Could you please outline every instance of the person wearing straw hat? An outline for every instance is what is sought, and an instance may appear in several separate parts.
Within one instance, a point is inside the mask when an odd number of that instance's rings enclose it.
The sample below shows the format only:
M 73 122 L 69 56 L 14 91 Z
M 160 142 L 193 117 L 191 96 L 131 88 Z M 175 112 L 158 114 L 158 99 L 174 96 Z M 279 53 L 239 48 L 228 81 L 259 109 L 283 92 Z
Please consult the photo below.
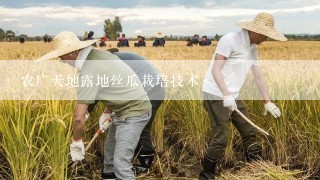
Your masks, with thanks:
M 239 32 L 234 32 L 224 35 L 219 41 L 205 77 L 203 86 L 204 100 L 204 104 L 211 120 L 214 134 L 213 139 L 210 143 L 206 151 L 205 156 L 201 162 L 203 169 L 199 175 L 199 179 L 203 180 L 210 179 L 214 179 L 217 161 L 223 157 L 228 140 L 229 123 L 232 122 L 239 132 L 242 137 L 245 156 L 248 162 L 261 159 L 262 150 L 261 146 L 257 143 L 256 134 L 256 130 L 239 115 L 233 110 L 238 109 L 247 116 L 249 115 L 244 104 L 241 100 L 237 99 L 239 92 L 249 70 L 253 72 L 254 78 L 260 92 L 265 102 L 264 106 L 265 110 L 264 114 L 269 113 L 276 118 L 281 116 L 279 108 L 271 102 L 268 94 L 266 84 L 259 66 L 257 51 L 257 46 L 267 39 L 267 37 L 280 41 L 284 41 L 288 40 L 285 36 L 275 30 L 274 25 L 274 19 L 272 15 L 268 13 L 258 13 L 253 21 L 241 21 L 236 24 L 243 29 Z
M 156 117 L 156 114 L 163 101 L 165 97 L 165 88 L 161 86 L 163 80 L 159 72 L 143 57 L 137 54 L 129 52 L 113 52 L 113 54 L 117 56 L 124 62 L 136 73 L 140 80 L 143 85 L 144 89 L 148 96 L 150 100 L 152 108 L 151 118 L 141 133 L 137 148 L 136 148 L 134 157 L 137 157 L 139 164 L 133 164 L 133 170 L 137 176 L 143 173 L 147 173 L 151 167 L 156 153 L 155 149 L 152 143 L 151 132 L 152 124 Z M 94 112 L 95 107 L 99 101 L 97 100 L 95 104 L 90 104 L 88 108 L 89 113 Z M 109 116 L 103 113 L 100 118 L 99 123 L 104 122 Z M 153 83 L 148 82 L 148 79 L 159 79 L 159 83 Z M 106 150 L 108 145 L 106 142 L 105 149 Z
M 132 159 L 142 131 L 148 122 L 151 116 L 151 103 L 139 79 L 131 68 L 124 62 L 110 52 L 95 49 L 90 45 L 97 40 L 80 41 L 76 35 L 72 32 L 62 31 L 54 37 L 54 50 L 43 56 L 38 60 L 45 60 L 59 57 L 59 58 L 80 70 L 80 80 L 84 77 L 92 75 L 94 77 L 91 78 L 93 85 L 89 86 L 79 86 L 77 94 L 78 98 L 74 112 L 73 131 L 72 142 L 70 146 L 70 153 L 73 161 L 79 161 L 83 159 L 85 154 L 84 144 L 82 140 L 82 133 L 85 123 L 87 110 L 89 105 L 94 103 L 97 96 L 114 114 L 113 118 L 106 141 L 107 147 L 105 158 L 105 163 L 102 172 L 102 179 L 136 179 L 132 170 Z M 102 86 L 101 77 L 109 77 L 110 82 L 114 76 L 126 78 L 130 77 L 132 81 L 129 82 L 135 82 L 137 86 L 115 86 L 111 83 Z M 119 81 L 114 82 L 119 85 Z
M 84 35 L 85 37 L 84 36 L 84 41 L 93 40 L 95 39 L 93 37 L 94 33 L 93 31 L 90 31 L 90 32 L 86 34 L 87 30 Z M 92 45 L 93 47 L 97 47 L 97 45 L 95 41 Z
M 137 36 L 138 38 L 138 42 L 136 43 L 134 43 L 134 47 L 146 47 L 146 45 L 145 38 L 143 36 L 139 35 Z
M 154 42 L 153 43 L 153 47 L 157 47 L 160 46 L 164 47 L 165 41 L 164 37 L 165 37 L 164 33 L 160 32 L 157 32 L 155 36 L 156 38 Z

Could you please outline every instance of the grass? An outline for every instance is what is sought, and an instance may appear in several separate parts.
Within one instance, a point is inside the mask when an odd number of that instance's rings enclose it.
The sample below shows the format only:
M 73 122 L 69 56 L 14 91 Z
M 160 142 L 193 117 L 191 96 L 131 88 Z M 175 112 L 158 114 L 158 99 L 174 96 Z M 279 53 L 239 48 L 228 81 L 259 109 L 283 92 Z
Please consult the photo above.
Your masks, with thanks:
M 1 139 L 1 147 L 9 167 L 1 167 L 3 174 L 10 179 L 42 179 L 46 178 L 63 179 L 66 175 L 65 171 L 68 160 L 68 142 L 70 138 L 72 114 L 63 110 L 70 109 L 70 102 L 63 103 L 56 101 L 46 101 L 41 104 L 39 102 L 25 101 L 1 101 L 1 113 L 2 115 L 0 121 L 1 125 L 0 129 Z

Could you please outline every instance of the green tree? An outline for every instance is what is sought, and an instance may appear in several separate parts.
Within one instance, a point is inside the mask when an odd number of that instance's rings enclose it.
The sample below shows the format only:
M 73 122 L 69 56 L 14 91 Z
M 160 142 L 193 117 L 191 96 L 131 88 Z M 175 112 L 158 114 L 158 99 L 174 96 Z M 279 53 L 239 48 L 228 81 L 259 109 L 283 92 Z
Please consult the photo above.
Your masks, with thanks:
M 0 28 L 0 40 L 2 41 L 4 39 L 5 35 L 5 31 L 4 30 Z
M 122 26 L 120 20 L 121 19 L 117 16 L 116 16 L 113 22 L 113 27 L 116 34 L 117 39 L 120 35 L 120 32 L 122 32 Z
M 105 35 L 110 37 L 110 39 L 115 40 L 116 38 L 116 33 L 114 29 L 114 26 L 110 19 L 109 19 L 105 20 L 104 30 L 105 34 Z
M 108 28 L 110 32 L 109 37 L 110 35 L 110 39 L 115 40 L 116 40 L 116 34 L 117 34 L 114 28 L 114 27 L 113 23 L 109 23 L 108 26 Z
M 6 33 L 7 36 L 15 36 L 15 33 L 11 30 L 7 30 Z
M 118 36 L 119 38 L 119 32 L 122 32 L 122 26 L 120 20 L 120 19 L 117 15 L 113 21 L 112 21 L 109 19 L 105 20 L 104 28 L 104 32 L 106 36 L 109 36 L 111 40 L 115 40 Z
M 214 39 L 217 41 L 220 41 L 218 40 L 222 37 L 220 36 L 217 34 L 216 34 Z
M 14 37 L 15 37 L 15 33 L 11 30 L 7 30 L 6 33 L 5 33 L 8 40 L 9 41 L 13 41 Z
M 104 32 L 106 36 L 108 36 L 112 33 L 111 32 L 109 28 L 110 25 L 108 24 L 111 24 L 111 20 L 109 19 L 108 19 L 103 22 L 105 22 L 104 27 Z

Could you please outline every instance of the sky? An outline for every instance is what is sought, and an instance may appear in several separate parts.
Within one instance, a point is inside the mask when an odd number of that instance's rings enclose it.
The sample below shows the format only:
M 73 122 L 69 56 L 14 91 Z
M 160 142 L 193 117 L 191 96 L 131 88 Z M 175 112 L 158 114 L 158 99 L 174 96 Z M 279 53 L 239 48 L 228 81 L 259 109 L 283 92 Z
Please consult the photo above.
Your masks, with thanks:
M 156 32 L 161 31 L 167 35 L 178 35 L 193 36 L 193 34 L 208 35 L 223 34 L 240 29 L 234 24 L 241 20 L 252 20 L 258 12 L 269 12 L 275 17 L 275 29 L 286 34 L 302 34 L 306 33 L 315 34 L 320 34 L 320 0 L 243 0 L 239 1 L 233 0 L 182 0 L 178 1 L 168 0 L 119 0 L 115 1 L 105 0 L 59 0 L 55 1 L 35 0 L 0 0 L 0 28 L 7 30 L 12 30 L 17 34 L 26 34 L 30 36 L 49 34 L 53 36 L 61 31 L 72 31 L 81 36 L 87 31 L 91 30 L 95 32 L 95 37 L 99 37 L 103 35 L 103 28 L 104 20 L 109 18 L 112 19 L 116 16 L 120 17 L 124 32 L 129 38 L 138 35 L 153 36 Z

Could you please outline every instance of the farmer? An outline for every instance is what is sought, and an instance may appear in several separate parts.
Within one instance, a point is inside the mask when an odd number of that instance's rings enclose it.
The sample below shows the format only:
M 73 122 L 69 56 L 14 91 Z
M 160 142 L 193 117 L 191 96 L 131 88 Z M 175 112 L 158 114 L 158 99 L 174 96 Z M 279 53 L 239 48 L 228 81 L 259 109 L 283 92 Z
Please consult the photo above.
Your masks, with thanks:
M 200 46 L 207 46 L 211 45 L 211 40 L 208 38 L 207 37 L 205 34 L 203 37 L 202 35 L 201 41 L 199 43 Z
M 129 42 L 125 35 L 126 34 L 122 34 L 120 38 L 119 37 L 117 47 L 129 47 Z
M 153 43 L 153 47 L 156 47 L 160 46 L 164 47 L 165 43 L 165 38 L 163 37 L 165 37 L 164 33 L 161 32 L 157 32 L 155 36 L 156 37 L 154 42 Z
M 207 149 L 202 163 L 203 169 L 199 176 L 200 180 L 210 179 L 214 179 L 215 175 L 216 162 L 223 157 L 228 139 L 229 123 L 232 122 L 239 132 L 242 137 L 245 156 L 248 162 L 255 160 L 261 159 L 262 150 L 261 146 L 257 143 L 256 136 L 256 130 L 239 115 L 233 110 L 238 109 L 245 115 L 249 115 L 243 102 L 237 99 L 239 91 L 244 81 L 249 70 L 251 69 L 254 75 L 255 81 L 264 100 L 265 114 L 268 112 L 277 119 L 281 114 L 279 108 L 274 104 L 270 100 L 264 78 L 260 69 L 256 47 L 269 37 L 276 40 L 283 41 L 287 41 L 286 37 L 274 29 L 274 19 L 272 15 L 267 13 L 259 13 L 253 21 L 242 21 L 237 24 L 243 29 L 239 32 L 234 32 L 224 35 L 220 40 L 217 46 L 210 65 L 204 80 L 203 90 L 204 92 L 204 104 L 211 120 L 213 125 L 214 136 Z
M 19 41 L 22 45 L 25 41 L 25 40 L 24 36 L 20 36 L 19 39 Z
M 101 40 L 99 44 L 99 47 L 106 47 L 106 44 L 107 38 L 108 37 L 104 36 L 100 38 L 102 39 Z
M 93 40 L 94 38 L 93 37 L 94 33 L 95 32 L 91 31 L 87 34 L 87 37 L 84 37 L 85 42 L 86 41 L 89 40 Z
M 154 158 L 155 150 L 153 146 L 150 133 L 151 133 L 151 129 L 153 120 L 155 119 L 156 113 L 158 109 L 162 103 L 165 95 L 165 91 L 163 87 L 161 87 L 161 83 L 156 83 L 158 78 L 162 82 L 160 75 L 154 67 L 143 57 L 133 53 L 127 52 L 114 52 L 113 54 L 117 56 L 131 68 L 137 75 L 140 79 L 143 85 L 144 89 L 147 93 L 152 105 L 152 115 L 150 120 L 141 133 L 139 142 L 135 152 L 139 161 L 140 165 L 134 165 L 133 169 L 136 175 L 139 174 L 148 172 L 148 170 L 151 166 Z M 111 116 L 103 113 L 100 118 L 99 122 L 100 126 L 100 129 L 104 131 L 102 123 Z M 93 111 L 95 106 L 98 102 L 97 100 L 96 103 L 89 105 L 88 109 L 89 113 Z M 108 145 L 106 142 L 105 147 L 105 155 L 108 149 Z M 154 81 L 154 83 L 148 83 L 148 80 Z M 107 162 L 105 156 L 105 163 Z
M 138 42 L 133 44 L 135 45 L 133 46 L 138 47 L 146 47 L 146 45 L 145 38 L 142 36 L 141 35 L 137 36 L 138 38 Z
M 197 34 L 195 34 L 191 40 L 191 43 L 194 45 L 198 45 L 199 43 L 199 35 Z
M 87 34 L 87 37 L 84 37 L 84 41 L 93 40 L 95 39 L 93 37 L 94 33 L 95 32 L 91 31 Z M 97 47 L 96 42 L 96 40 L 92 45 L 92 46 Z
M 187 42 L 186 46 L 191 47 L 193 46 L 191 38 L 187 38 L 186 42 L 187 40 Z
M 144 90 L 140 81 L 132 69 L 116 56 L 107 51 L 103 51 L 95 49 L 90 45 L 97 40 L 80 41 L 74 33 L 64 31 L 55 36 L 54 41 L 54 46 L 55 50 L 40 58 L 41 59 L 50 59 L 58 57 L 63 60 L 76 60 L 67 62 L 81 71 L 80 76 L 87 75 L 113 77 L 114 75 L 122 77 L 131 77 L 139 86 L 125 86 L 121 87 L 96 85 L 97 78 L 93 78 L 93 87 L 82 86 L 78 88 L 78 100 L 75 107 L 74 117 L 72 142 L 70 146 L 70 153 L 73 161 L 84 159 L 85 151 L 82 139 L 82 133 L 86 119 L 85 117 L 89 105 L 94 103 L 97 96 L 112 111 L 115 113 L 106 141 L 108 149 L 105 155 L 106 159 L 106 163 L 104 167 L 105 179 L 117 178 L 122 179 L 135 179 L 131 162 L 140 137 L 141 132 L 148 122 L 151 116 L 151 105 L 148 97 Z

